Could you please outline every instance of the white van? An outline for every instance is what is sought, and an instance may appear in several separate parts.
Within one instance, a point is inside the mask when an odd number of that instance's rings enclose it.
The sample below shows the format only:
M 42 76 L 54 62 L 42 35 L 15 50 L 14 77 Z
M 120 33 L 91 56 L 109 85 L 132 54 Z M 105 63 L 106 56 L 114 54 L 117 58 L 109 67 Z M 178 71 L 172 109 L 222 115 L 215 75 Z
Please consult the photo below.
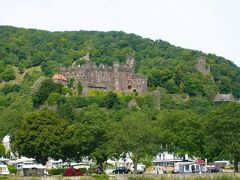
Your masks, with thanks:
M 143 164 L 137 164 L 137 173 L 141 173 L 139 174 L 144 173 L 146 166 Z M 131 173 L 134 173 L 134 165 L 131 165 L 131 169 L 130 167 Z

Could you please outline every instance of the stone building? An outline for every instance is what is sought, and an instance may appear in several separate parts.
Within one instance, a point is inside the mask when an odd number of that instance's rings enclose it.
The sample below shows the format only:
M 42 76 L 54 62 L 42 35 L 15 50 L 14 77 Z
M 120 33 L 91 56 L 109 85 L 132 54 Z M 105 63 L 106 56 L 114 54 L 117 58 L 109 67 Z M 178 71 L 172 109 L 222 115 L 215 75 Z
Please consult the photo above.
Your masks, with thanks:
M 210 73 L 210 67 L 206 65 L 206 61 L 205 57 L 201 57 L 198 59 L 198 63 L 197 63 L 196 67 L 198 71 L 205 75 L 209 75 Z
M 87 95 L 88 90 L 118 91 L 125 92 L 138 92 L 139 94 L 143 94 L 147 92 L 147 77 L 144 75 L 135 74 L 135 61 L 134 56 L 130 54 L 126 56 L 126 63 L 121 65 L 118 61 L 114 62 L 112 67 L 105 64 L 101 64 L 97 67 L 95 62 L 92 62 L 89 57 L 89 54 L 88 54 L 82 58 L 80 58 L 86 62 L 82 65 L 75 65 L 75 63 L 70 67 L 66 68 L 62 66 L 60 68 L 60 74 L 66 78 L 67 80 L 74 79 L 74 87 L 76 88 L 78 82 L 81 82 L 83 87 L 83 95 Z
M 223 94 L 217 93 L 217 94 L 214 99 L 213 102 L 216 102 L 214 103 L 219 102 L 236 102 L 236 101 L 232 93 L 228 94 Z

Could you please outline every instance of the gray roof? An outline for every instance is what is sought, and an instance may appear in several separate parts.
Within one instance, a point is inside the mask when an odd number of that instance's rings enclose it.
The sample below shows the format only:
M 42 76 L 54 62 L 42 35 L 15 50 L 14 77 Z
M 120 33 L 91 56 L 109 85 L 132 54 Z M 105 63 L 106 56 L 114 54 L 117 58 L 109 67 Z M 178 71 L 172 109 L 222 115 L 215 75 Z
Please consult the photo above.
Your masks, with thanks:
M 236 101 L 232 94 L 220 94 L 218 93 L 215 97 L 213 101 L 216 102 L 224 101 L 231 102 L 235 102 Z

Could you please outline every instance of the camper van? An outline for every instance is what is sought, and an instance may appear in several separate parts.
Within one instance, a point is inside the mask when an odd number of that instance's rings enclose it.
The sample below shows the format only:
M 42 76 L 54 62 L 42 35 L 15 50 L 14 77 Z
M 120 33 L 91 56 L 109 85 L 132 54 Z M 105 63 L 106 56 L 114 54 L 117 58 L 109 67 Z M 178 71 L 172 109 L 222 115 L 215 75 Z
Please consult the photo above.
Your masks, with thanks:
M 9 175 L 10 174 L 8 169 L 6 165 L 1 162 L 0 163 L 0 175 Z

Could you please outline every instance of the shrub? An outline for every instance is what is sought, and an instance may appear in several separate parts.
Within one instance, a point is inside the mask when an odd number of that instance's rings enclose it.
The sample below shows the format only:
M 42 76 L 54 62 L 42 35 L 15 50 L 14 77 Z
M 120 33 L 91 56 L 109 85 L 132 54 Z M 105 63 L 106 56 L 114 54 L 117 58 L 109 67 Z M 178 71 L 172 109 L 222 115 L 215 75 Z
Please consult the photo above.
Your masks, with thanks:
M 3 80 L 6 81 L 14 80 L 16 78 L 14 69 L 10 66 L 7 66 L 4 71 L 3 71 L 1 75 Z
M 47 170 L 50 176 L 51 175 L 63 175 L 65 170 L 64 168 L 59 168 L 55 169 L 51 169 Z
M 16 167 L 12 165 L 7 165 L 8 169 L 11 174 L 15 174 L 17 171 Z
M 79 168 L 82 173 L 87 174 L 88 172 L 87 168 Z
M 22 87 L 18 84 L 6 84 L 6 86 L 5 84 L 1 90 L 4 94 L 7 94 L 13 92 L 19 92 L 21 88 Z

